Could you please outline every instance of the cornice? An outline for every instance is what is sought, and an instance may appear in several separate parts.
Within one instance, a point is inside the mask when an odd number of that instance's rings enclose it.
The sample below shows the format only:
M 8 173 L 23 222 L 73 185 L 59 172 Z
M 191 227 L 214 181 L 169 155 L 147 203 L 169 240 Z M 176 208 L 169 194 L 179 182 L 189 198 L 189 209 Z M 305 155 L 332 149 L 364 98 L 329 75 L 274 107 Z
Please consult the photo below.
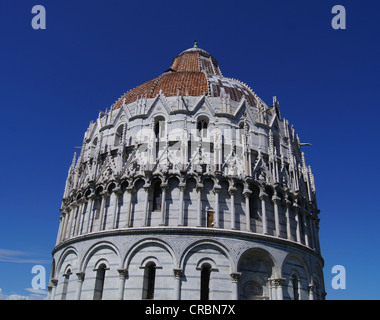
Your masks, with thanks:
M 319 253 L 303 244 L 290 240 L 273 236 L 244 231 L 215 228 L 195 227 L 176 227 L 158 226 L 156 227 L 142 227 L 124 228 L 109 230 L 104 230 L 77 236 L 65 240 L 57 245 L 52 251 L 52 255 L 53 255 L 60 250 L 75 243 L 93 239 L 99 239 L 118 236 L 148 235 L 153 236 L 158 235 L 201 236 L 209 237 L 228 238 L 246 240 L 257 240 L 267 242 L 270 244 L 274 243 L 280 245 L 293 248 L 304 251 L 312 255 L 321 260 L 323 266 L 325 261 Z

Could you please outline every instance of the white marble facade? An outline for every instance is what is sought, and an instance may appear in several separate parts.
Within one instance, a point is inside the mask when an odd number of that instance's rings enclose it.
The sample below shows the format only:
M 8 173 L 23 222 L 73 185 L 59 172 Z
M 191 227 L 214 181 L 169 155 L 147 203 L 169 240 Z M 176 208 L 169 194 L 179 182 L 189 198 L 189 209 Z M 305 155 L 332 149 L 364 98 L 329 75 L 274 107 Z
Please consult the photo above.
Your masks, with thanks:
M 205 94 L 198 96 L 165 96 L 162 91 L 154 98 L 141 97 L 135 101 L 103 112 L 87 129 L 79 157 L 75 155 L 69 170 L 62 203 L 60 221 L 56 245 L 53 251 L 53 263 L 49 288 L 49 299 L 312 299 L 324 299 L 323 263 L 318 239 L 319 219 L 316 201 L 314 179 L 310 166 L 306 166 L 305 157 L 294 129 L 281 115 L 278 101 L 273 98 L 273 106 L 269 107 L 255 94 L 250 91 L 256 102 L 251 106 L 245 98 L 235 102 L 227 94 L 216 97 Z

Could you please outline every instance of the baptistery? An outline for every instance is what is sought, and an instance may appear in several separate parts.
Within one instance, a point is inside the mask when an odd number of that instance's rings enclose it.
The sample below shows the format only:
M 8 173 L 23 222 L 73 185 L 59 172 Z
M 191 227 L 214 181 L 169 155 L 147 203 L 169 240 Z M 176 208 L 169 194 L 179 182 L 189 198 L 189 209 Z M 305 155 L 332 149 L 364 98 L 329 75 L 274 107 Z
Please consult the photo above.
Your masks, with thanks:
M 52 253 L 53 260 L 49 285 L 49 300 L 76 299 L 125 299 L 184 299 L 312 300 L 325 299 L 322 257 L 319 242 L 319 211 L 317 207 L 314 177 L 310 167 L 306 163 L 299 137 L 287 120 L 281 117 L 279 101 L 275 98 L 268 106 L 246 83 L 223 76 L 216 58 L 196 45 L 175 56 L 167 70 L 157 77 L 138 86 L 122 95 L 111 107 L 99 112 L 98 118 L 91 122 L 84 135 L 82 146 L 69 167 L 60 213 L 57 240 Z

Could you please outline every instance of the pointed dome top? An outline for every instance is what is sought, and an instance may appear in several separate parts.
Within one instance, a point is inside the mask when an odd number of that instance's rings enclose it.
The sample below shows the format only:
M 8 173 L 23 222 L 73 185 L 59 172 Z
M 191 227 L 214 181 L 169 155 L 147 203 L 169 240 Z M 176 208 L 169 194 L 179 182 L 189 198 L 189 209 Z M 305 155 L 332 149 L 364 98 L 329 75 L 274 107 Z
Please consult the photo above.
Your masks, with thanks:
M 255 95 L 249 87 L 243 83 L 237 80 L 223 77 L 216 59 L 210 54 L 204 50 L 198 47 L 196 42 L 193 47 L 183 51 L 173 59 L 170 68 L 159 76 L 139 86 L 128 92 L 116 102 L 113 108 L 114 110 L 120 108 L 124 101 L 128 104 L 136 101 L 139 97 L 154 98 L 161 92 L 167 97 L 185 94 L 191 96 L 200 96 L 204 94 L 214 97 L 225 96 L 229 96 L 231 100 L 239 101 L 244 97 L 248 102 L 252 106 L 256 105 L 255 101 L 256 99 Z
M 195 46 L 192 48 L 190 48 L 182 52 L 172 60 L 171 69 L 177 72 L 200 72 L 204 71 L 209 75 L 218 75 L 222 76 L 221 72 L 219 68 L 217 60 L 210 54 L 204 50 Z

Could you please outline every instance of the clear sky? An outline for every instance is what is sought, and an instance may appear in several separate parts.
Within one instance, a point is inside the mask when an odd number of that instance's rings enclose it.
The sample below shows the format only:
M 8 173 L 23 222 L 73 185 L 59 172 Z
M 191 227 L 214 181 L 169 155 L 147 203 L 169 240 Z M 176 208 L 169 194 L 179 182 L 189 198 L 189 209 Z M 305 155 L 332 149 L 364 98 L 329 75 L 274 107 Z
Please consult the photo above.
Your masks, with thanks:
M 196 38 L 199 47 L 211 53 L 218 61 L 224 76 L 238 79 L 246 83 L 270 106 L 274 95 L 280 100 L 281 113 L 295 128 L 302 141 L 313 145 L 304 148 L 307 164 L 311 166 L 315 176 L 320 217 L 320 241 L 325 264 L 324 270 L 327 299 L 380 299 L 379 256 L 380 197 L 378 161 L 379 157 L 380 73 L 380 2 L 371 0 L 265 0 L 234 0 L 150 1 L 100 0 L 84 1 L 62 0 L 0 0 L 0 130 L 1 144 L 0 171 L 0 298 L 40 298 L 42 293 L 31 290 L 33 265 L 43 265 L 46 269 L 46 283 L 49 277 L 52 251 L 55 244 L 60 214 L 59 210 L 67 174 L 76 146 L 80 146 L 89 122 L 97 118 L 99 110 L 105 110 L 125 92 L 159 75 L 169 67 L 174 56 L 193 45 Z M 334 30 L 331 25 L 333 6 L 339 4 L 346 8 L 347 30 Z M 31 26 L 33 5 L 43 5 L 46 10 L 46 30 L 34 30 Z M 334 290 L 331 285 L 333 265 L 343 265 L 346 270 L 346 290 Z

